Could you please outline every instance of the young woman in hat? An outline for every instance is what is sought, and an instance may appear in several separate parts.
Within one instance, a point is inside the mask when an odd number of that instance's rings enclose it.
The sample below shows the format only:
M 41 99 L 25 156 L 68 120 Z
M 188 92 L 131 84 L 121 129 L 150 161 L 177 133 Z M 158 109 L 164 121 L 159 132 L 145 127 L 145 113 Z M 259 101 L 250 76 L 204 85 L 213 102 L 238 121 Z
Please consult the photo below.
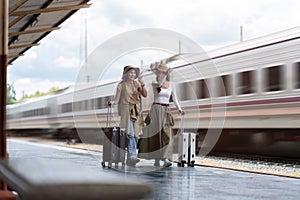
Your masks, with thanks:
M 135 166 L 139 160 L 137 157 L 137 138 L 143 127 L 144 123 L 142 115 L 141 102 L 141 96 L 146 97 L 147 95 L 147 91 L 144 83 L 142 79 L 138 81 L 134 80 L 139 77 L 140 69 L 130 66 L 125 66 L 123 70 L 123 74 L 121 82 L 117 86 L 116 92 L 114 98 L 110 103 L 112 105 L 118 104 L 118 110 L 120 117 L 120 128 L 125 128 L 125 132 L 127 133 L 128 139 L 128 151 L 126 164 L 130 166 Z
M 148 159 L 155 159 L 154 166 L 160 167 L 160 160 L 164 161 L 163 167 L 169 167 L 173 164 L 171 163 L 172 155 L 172 148 L 173 133 L 172 128 L 174 124 L 173 118 L 170 112 L 169 105 L 171 96 L 175 105 L 181 114 L 183 113 L 178 101 L 174 84 L 170 82 L 169 83 L 170 69 L 166 64 L 161 64 L 156 68 L 152 70 L 156 75 L 156 83 L 152 84 L 154 96 L 154 101 L 151 107 L 148 115 L 145 120 L 147 125 L 143 130 L 143 135 L 139 143 L 139 152 L 138 157 Z

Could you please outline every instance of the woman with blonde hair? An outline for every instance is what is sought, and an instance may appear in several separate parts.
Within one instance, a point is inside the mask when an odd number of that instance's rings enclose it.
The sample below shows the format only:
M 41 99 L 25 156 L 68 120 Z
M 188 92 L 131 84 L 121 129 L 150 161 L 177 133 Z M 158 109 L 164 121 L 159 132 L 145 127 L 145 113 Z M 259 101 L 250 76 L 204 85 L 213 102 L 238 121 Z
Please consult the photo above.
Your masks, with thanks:
M 173 118 L 169 109 L 170 101 L 171 96 L 176 107 L 182 115 L 183 112 L 179 104 L 176 93 L 176 89 L 173 83 L 171 83 L 169 78 L 171 69 L 165 64 L 159 64 L 156 68 L 152 69 L 156 76 L 156 82 L 152 84 L 154 96 L 154 101 L 151 107 L 148 115 L 145 121 L 149 124 L 143 129 L 143 135 L 139 143 L 139 152 L 138 157 L 148 159 L 155 159 L 154 166 L 160 166 L 160 160 L 164 161 L 163 167 L 170 167 L 172 164 L 172 148 L 173 132 L 172 128 L 174 124 Z

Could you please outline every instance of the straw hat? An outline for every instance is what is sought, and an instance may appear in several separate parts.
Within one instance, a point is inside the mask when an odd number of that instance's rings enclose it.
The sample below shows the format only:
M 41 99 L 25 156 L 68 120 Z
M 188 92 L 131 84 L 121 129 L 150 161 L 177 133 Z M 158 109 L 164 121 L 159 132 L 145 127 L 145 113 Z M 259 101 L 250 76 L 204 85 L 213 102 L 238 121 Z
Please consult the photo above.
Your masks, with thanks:
M 157 66 L 158 67 L 153 70 L 157 70 L 167 74 L 168 73 L 172 70 L 165 64 L 160 64 Z

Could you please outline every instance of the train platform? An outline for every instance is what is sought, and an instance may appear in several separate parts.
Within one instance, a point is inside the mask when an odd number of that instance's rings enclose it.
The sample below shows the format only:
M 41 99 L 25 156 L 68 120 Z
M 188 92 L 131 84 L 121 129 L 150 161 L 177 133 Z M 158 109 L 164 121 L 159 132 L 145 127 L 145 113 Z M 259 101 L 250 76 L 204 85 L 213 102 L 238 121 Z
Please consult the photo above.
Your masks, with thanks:
M 216 159 L 208 157 L 202 156 L 196 156 L 195 160 L 195 164 L 199 166 L 214 167 L 216 168 L 231 169 L 239 171 L 258 173 L 270 175 L 282 176 L 296 178 L 300 178 L 300 170 L 299 166 L 289 166 L 283 165 L 281 166 L 277 164 L 271 168 L 267 162 L 264 166 L 261 162 L 260 166 L 255 163 L 249 164 L 249 161 L 245 164 L 238 161 L 234 161 L 231 159 Z M 82 143 L 78 143 L 74 140 L 55 140 L 47 138 L 39 137 L 23 137 L 17 136 L 19 137 L 10 137 L 15 138 L 19 140 L 53 145 L 71 148 L 87 150 L 93 152 L 99 152 L 101 153 L 103 149 L 102 145 Z M 173 154 L 173 158 L 175 161 L 178 157 L 177 154 Z M 143 162 L 138 165 L 142 165 L 146 162 Z M 150 166 L 151 164 L 154 161 L 150 161 Z
M 157 168 L 153 166 L 153 161 L 143 160 L 139 163 L 136 168 L 123 167 L 115 168 L 101 167 L 101 152 L 88 150 L 70 148 L 51 144 L 42 144 L 35 141 L 27 141 L 15 139 L 8 139 L 8 151 L 11 160 L 25 159 L 34 161 L 36 159 L 63 160 L 67 160 L 77 165 L 93 171 L 98 176 L 111 174 L 113 176 L 117 176 L 123 179 L 124 177 L 139 182 L 144 182 L 153 186 L 153 192 L 142 198 L 147 200 L 156 199 L 156 200 L 165 199 L 178 199 L 182 200 L 187 199 L 191 200 L 194 199 L 260 199 L 299 199 L 300 195 L 300 179 L 243 172 L 210 167 L 194 166 L 196 167 L 179 167 L 174 163 L 172 167 L 168 168 Z

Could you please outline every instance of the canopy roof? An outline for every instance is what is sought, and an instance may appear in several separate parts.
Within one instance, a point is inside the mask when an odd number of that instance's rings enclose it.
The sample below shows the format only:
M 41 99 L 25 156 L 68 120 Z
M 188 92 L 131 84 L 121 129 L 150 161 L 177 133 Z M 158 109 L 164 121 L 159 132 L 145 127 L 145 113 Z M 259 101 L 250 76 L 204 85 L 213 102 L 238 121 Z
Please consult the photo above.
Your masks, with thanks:
M 9 26 L 8 49 L 8 64 L 12 64 L 18 57 L 23 56 L 26 51 L 32 47 L 39 45 L 39 41 L 49 34 L 51 31 L 58 30 L 60 25 L 67 19 L 77 11 L 82 8 L 87 8 L 92 4 L 88 4 L 89 0 L 9 0 Z

